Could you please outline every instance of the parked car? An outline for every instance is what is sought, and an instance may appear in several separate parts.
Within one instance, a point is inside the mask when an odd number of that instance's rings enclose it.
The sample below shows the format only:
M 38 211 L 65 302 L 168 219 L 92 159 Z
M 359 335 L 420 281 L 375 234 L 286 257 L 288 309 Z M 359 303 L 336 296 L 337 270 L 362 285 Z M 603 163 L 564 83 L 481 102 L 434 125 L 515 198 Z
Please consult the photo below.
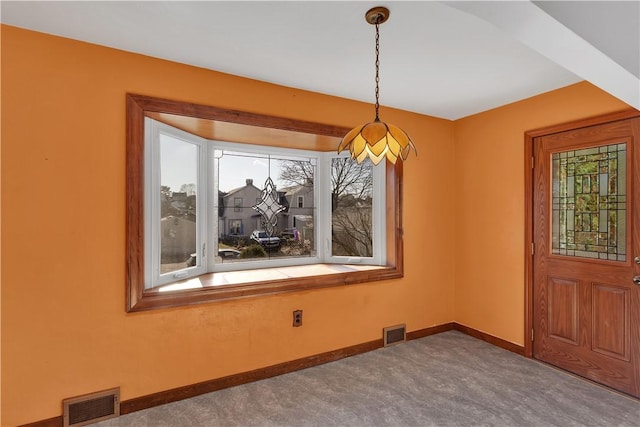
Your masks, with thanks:
M 218 249 L 218 256 L 224 259 L 229 259 L 238 258 L 241 252 L 235 249 L 227 248 Z M 193 252 L 186 261 L 186 265 L 189 267 L 195 266 L 197 263 L 197 254 Z
M 197 255 L 196 253 L 192 253 L 188 259 L 186 261 L 186 265 L 189 267 L 195 266 L 197 263 Z
M 271 249 L 272 248 L 276 248 L 280 246 L 280 238 L 276 236 L 269 237 L 265 231 L 259 230 L 255 230 L 250 234 L 250 239 L 259 244 L 265 248 Z
M 218 249 L 218 256 L 224 259 L 230 259 L 237 258 L 239 257 L 241 252 L 235 249 L 227 248 L 222 248 Z

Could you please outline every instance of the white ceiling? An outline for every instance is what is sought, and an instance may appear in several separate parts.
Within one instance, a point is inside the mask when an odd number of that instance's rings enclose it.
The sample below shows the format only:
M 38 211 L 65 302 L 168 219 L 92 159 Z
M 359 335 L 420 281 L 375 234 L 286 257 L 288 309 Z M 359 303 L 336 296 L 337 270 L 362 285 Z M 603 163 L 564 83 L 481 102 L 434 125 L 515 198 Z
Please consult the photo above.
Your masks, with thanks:
M 384 105 L 448 119 L 456 119 L 584 80 L 589 81 L 640 110 L 640 9 L 638 0 L 618 2 L 597 2 L 462 1 L 446 2 L 424 1 L 252 1 L 183 1 L 167 2 L 145 1 L 128 2 L 94 1 L 71 2 L 47 1 L 37 2 L 1 1 L 0 20 L 7 24 L 287 86 L 368 102 L 374 102 L 374 28 L 365 22 L 364 14 L 370 7 L 382 5 L 390 9 L 390 20 L 381 26 L 380 103 Z

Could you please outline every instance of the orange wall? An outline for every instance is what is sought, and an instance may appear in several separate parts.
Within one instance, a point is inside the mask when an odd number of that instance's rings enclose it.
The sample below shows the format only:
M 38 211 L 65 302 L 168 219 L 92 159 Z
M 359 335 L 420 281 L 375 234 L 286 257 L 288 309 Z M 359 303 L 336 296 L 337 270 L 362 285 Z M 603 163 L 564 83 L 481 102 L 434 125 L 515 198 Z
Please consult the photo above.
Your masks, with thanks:
M 420 156 L 406 163 L 404 197 L 405 219 L 405 275 L 404 279 L 132 314 L 125 313 L 124 289 L 125 265 L 125 93 L 129 92 L 350 127 L 372 118 L 373 105 L 268 84 L 2 25 L 2 129 L 2 248 L 2 336 L 2 425 L 15 425 L 61 415 L 61 399 L 120 385 L 124 400 L 381 338 L 382 327 L 405 322 L 409 331 L 454 321 L 454 196 L 448 183 L 453 183 L 454 131 L 452 122 L 384 108 L 381 115 L 406 129 L 417 144 Z M 291 328 L 291 310 L 304 309 L 304 327 Z
M 455 146 L 456 170 L 455 188 L 455 316 L 456 322 L 524 346 L 524 137 L 526 131 L 625 109 L 630 107 L 588 83 L 583 82 L 459 120 L 455 122 Z

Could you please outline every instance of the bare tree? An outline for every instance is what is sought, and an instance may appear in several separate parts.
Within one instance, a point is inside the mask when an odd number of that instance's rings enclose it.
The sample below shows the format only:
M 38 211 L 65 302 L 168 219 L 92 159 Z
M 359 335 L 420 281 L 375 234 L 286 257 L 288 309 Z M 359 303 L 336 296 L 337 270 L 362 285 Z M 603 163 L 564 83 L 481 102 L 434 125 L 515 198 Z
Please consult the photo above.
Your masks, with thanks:
M 371 257 L 373 252 L 372 235 L 372 214 L 373 166 L 371 162 L 364 162 L 359 164 L 349 158 L 334 158 L 331 165 L 332 240 L 333 254 L 338 255 Z M 281 166 L 280 180 L 290 185 L 307 185 L 313 181 L 314 167 L 310 162 L 284 160 Z
M 186 193 L 186 196 L 192 196 L 196 195 L 196 184 L 194 183 L 191 183 L 187 184 L 182 184 L 180 188 L 180 192 Z
M 315 167 L 310 161 L 283 160 L 281 163 L 281 170 L 279 179 L 286 184 L 291 186 L 298 185 L 309 185 L 314 182 L 314 173 Z
M 372 225 L 371 218 L 372 213 L 370 204 L 365 207 L 360 206 L 344 207 L 340 207 L 333 212 L 332 219 L 332 241 L 333 255 L 372 257 L 373 253 Z
M 371 257 L 373 253 L 372 228 L 372 192 L 373 188 L 372 173 L 372 162 L 366 162 L 359 164 L 348 158 L 339 158 L 332 161 L 331 173 L 332 195 L 332 248 L 334 255 L 356 256 Z
M 161 186 L 160 192 L 161 208 L 161 219 L 171 215 L 175 215 L 179 212 L 171 205 L 173 193 L 169 186 Z
M 172 192 L 170 187 L 162 185 L 160 190 L 161 196 L 161 200 L 167 200 L 171 198 L 172 196 Z
M 332 160 L 331 173 L 332 209 L 334 211 L 340 199 L 347 195 L 356 199 L 370 198 L 372 190 L 372 162 L 366 162 L 359 164 L 349 158 L 336 158 Z M 281 171 L 279 179 L 287 185 L 308 185 L 314 181 L 314 166 L 310 162 L 289 160 L 283 160 L 281 166 Z
M 366 162 L 359 164 L 349 158 L 337 158 L 332 160 L 331 173 L 332 201 L 332 212 L 336 210 L 338 206 L 345 203 L 350 203 L 344 198 L 351 198 L 356 200 L 371 197 L 372 188 L 372 162 Z

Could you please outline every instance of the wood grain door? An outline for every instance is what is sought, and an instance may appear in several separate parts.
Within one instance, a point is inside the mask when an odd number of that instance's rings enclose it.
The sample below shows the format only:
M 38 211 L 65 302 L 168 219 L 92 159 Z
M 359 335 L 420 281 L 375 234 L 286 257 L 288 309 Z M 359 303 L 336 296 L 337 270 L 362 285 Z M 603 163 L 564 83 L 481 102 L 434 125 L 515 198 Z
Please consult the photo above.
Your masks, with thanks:
M 640 117 L 628 119 L 534 138 L 533 289 L 533 354 L 536 358 L 640 398 L 640 286 L 633 282 L 640 280 L 640 224 L 640 142 Z

